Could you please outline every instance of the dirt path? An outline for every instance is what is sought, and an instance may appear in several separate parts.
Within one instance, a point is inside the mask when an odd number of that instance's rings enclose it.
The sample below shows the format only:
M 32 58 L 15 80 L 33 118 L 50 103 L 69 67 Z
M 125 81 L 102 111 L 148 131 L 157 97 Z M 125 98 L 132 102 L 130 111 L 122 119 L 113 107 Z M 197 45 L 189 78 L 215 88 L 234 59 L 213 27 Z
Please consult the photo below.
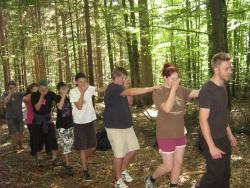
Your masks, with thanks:
M 12 152 L 9 141 L 7 140 L 8 134 L 7 126 L 4 124 L 0 126 L 0 187 L 3 188 L 54 188 L 108 188 L 113 187 L 114 180 L 113 176 L 111 163 L 112 155 L 112 151 L 97 152 L 92 161 L 91 162 L 91 171 L 94 181 L 90 183 L 86 183 L 82 181 L 82 174 L 79 162 L 78 153 L 74 151 L 71 156 L 71 160 L 75 173 L 73 177 L 63 176 L 61 167 L 53 167 L 45 160 L 46 166 L 42 168 L 38 168 L 35 164 L 35 159 L 30 156 L 28 146 L 28 133 L 26 128 L 25 133 L 25 149 L 19 153 Z M 142 188 L 144 176 L 145 176 L 153 172 L 153 171 L 160 162 L 160 158 L 158 153 L 152 146 L 154 143 L 154 125 L 143 116 L 142 113 L 134 113 L 135 129 L 140 142 L 141 148 L 131 166 L 130 171 L 135 180 L 130 186 L 132 188 Z M 232 170 L 231 187 L 235 188 L 239 187 L 244 188 L 250 188 L 250 152 L 249 148 L 250 138 L 243 134 L 240 135 L 236 135 L 239 143 L 237 148 L 234 149 L 232 157 Z M 197 150 L 195 144 L 197 136 L 197 129 L 192 125 L 187 125 L 188 132 L 188 143 L 183 170 L 180 180 L 181 187 L 186 188 L 190 188 L 193 182 L 199 179 L 204 171 L 204 161 L 201 155 Z M 169 186 L 169 176 L 161 178 L 158 182 L 158 187 L 165 188 Z M 196 121 L 190 121 L 189 124 L 194 124 Z M 101 121 L 97 123 L 101 127 Z

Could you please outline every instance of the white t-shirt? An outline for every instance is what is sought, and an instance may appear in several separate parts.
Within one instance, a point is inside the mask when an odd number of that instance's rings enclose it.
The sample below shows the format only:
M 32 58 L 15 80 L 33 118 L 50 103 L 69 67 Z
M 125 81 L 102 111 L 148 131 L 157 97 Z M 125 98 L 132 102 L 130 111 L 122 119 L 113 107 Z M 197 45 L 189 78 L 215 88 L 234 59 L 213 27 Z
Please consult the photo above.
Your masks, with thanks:
M 71 104 L 72 102 L 72 111 L 73 119 L 74 123 L 79 124 L 84 124 L 89 123 L 95 120 L 96 120 L 96 113 L 94 107 L 93 108 L 92 97 L 93 95 L 97 95 L 96 91 L 96 87 L 91 86 L 90 85 L 86 91 L 85 90 L 84 97 L 85 102 L 83 105 L 82 109 L 80 110 L 79 111 L 74 103 L 79 101 L 80 96 L 81 94 L 78 88 L 79 87 L 76 87 L 70 90 L 70 95 L 69 93 L 70 99 Z

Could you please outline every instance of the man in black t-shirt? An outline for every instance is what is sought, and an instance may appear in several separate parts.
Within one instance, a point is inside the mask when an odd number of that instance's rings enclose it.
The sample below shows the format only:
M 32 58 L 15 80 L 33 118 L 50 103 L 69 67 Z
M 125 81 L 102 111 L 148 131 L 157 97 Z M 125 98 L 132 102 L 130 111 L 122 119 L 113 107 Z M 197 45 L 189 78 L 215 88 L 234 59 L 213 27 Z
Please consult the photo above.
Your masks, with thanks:
M 200 110 L 199 114 L 201 133 L 202 131 L 201 141 L 201 145 L 206 161 L 206 172 L 200 182 L 198 186 L 200 188 L 230 188 L 230 166 L 231 150 L 231 146 L 236 146 L 237 142 L 228 124 L 228 95 L 226 87 L 224 82 L 229 81 L 232 75 L 232 71 L 231 58 L 229 54 L 222 52 L 219 53 L 214 55 L 211 62 L 211 66 L 213 71 L 213 76 L 202 88 L 199 95 L 199 106 Z
M 57 109 L 57 114 L 56 127 L 58 131 L 61 140 L 61 144 L 63 148 L 63 152 L 65 160 L 64 172 L 68 175 L 73 175 L 73 171 L 71 165 L 70 167 L 69 161 L 68 154 L 71 153 L 71 148 L 73 144 L 74 138 L 74 131 L 73 124 L 72 109 L 68 94 L 68 89 L 69 91 L 67 84 L 63 82 L 59 82 L 57 85 L 57 89 L 59 93 L 60 94 L 56 97 Z
M 53 164 L 56 165 L 58 164 L 57 156 L 58 146 L 56 138 L 55 126 L 52 122 L 51 117 L 51 111 L 53 106 L 53 102 L 54 102 L 56 98 L 56 94 L 48 89 L 47 83 L 45 80 L 41 80 L 39 84 L 39 90 L 31 95 L 31 101 L 34 111 L 33 125 L 34 129 L 33 128 L 34 140 L 34 151 L 37 155 L 38 163 L 38 165 L 42 165 L 41 161 L 42 159 L 41 152 L 43 148 L 43 145 L 47 142 L 52 152 L 52 156 Z
M 136 152 L 139 148 L 139 144 L 133 128 L 132 118 L 129 106 L 132 104 L 131 97 L 135 95 L 138 95 L 151 92 L 158 87 L 138 88 L 129 88 L 125 89 L 127 82 L 126 78 L 127 72 L 124 68 L 118 67 L 112 71 L 112 76 L 113 82 L 107 87 L 104 98 L 105 105 L 104 118 L 104 122 L 107 133 L 108 138 L 110 142 L 114 155 L 113 165 L 117 181 L 116 180 L 115 187 L 118 188 L 126 188 L 127 186 L 125 182 L 132 182 L 133 178 L 129 174 L 127 170 L 130 162 L 134 157 Z

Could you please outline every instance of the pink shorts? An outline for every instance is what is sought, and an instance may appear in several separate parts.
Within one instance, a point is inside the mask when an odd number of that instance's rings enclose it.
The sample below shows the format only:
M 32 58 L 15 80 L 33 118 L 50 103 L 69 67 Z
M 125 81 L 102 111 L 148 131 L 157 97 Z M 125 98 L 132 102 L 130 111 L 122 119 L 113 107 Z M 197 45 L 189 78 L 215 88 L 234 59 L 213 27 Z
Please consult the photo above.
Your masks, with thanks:
M 184 137 L 176 138 L 158 138 L 157 140 L 159 151 L 159 153 L 172 153 L 177 149 L 175 148 L 185 147 L 187 142 L 187 140 L 185 136 Z

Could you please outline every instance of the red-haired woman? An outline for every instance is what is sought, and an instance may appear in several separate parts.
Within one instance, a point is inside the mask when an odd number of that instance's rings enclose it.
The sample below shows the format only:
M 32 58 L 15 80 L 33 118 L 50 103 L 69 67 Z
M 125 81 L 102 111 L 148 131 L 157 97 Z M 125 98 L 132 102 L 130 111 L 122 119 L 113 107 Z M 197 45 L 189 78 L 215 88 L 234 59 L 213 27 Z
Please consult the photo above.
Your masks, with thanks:
M 162 71 L 162 75 L 164 79 L 164 82 L 161 87 L 153 92 L 153 100 L 158 110 L 158 114 L 156 122 L 156 136 L 160 155 L 162 159 L 162 163 L 155 171 L 152 175 L 145 178 L 145 188 L 155 188 L 155 181 L 162 176 L 169 172 L 171 173 L 170 187 L 177 187 L 178 180 L 180 175 L 185 150 L 186 142 L 184 122 L 184 115 L 186 102 L 193 98 L 198 97 L 199 91 L 185 88 L 179 85 L 180 79 L 176 67 L 170 64 L 165 64 Z

